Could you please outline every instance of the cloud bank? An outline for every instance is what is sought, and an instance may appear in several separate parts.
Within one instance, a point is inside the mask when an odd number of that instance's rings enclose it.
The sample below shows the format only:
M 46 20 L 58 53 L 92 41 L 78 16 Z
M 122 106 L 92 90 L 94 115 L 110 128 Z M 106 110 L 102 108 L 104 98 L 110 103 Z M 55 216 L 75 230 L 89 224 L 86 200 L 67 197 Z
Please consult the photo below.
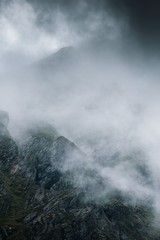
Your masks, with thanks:
M 160 166 L 159 159 L 160 155 L 159 146 L 160 139 L 159 88 L 159 78 L 158 61 L 152 57 L 148 61 L 140 56 L 139 50 L 133 42 L 125 39 L 131 26 L 128 21 L 127 14 L 121 17 L 116 11 L 112 12 L 110 6 L 103 3 L 99 8 L 95 3 L 96 8 L 87 1 L 78 2 L 76 7 L 72 2 L 75 13 L 65 6 L 63 2 L 60 6 L 53 4 L 51 9 L 35 2 L 13 0 L 13 1 L 1 1 L 0 18 L 0 61 L 0 70 L 1 74 L 0 87 L 0 108 L 8 111 L 11 117 L 10 129 L 14 137 L 18 139 L 22 136 L 25 128 L 38 119 L 47 121 L 54 125 L 60 133 L 78 144 L 88 157 L 85 161 L 76 162 L 74 157 L 69 159 L 69 164 L 63 165 L 63 171 L 73 170 L 75 182 L 91 187 L 94 198 L 108 195 L 115 191 L 120 191 L 125 195 L 129 195 L 134 202 L 143 201 L 147 203 L 151 198 L 157 212 L 159 211 L 159 174 Z M 70 49 L 71 55 L 76 56 L 76 61 L 70 60 L 70 53 L 64 62 L 59 62 L 59 66 L 53 69 L 43 70 L 35 67 L 31 63 L 67 45 L 75 46 L 76 51 Z M 106 186 L 94 196 L 96 182 L 92 182 L 93 178 L 86 176 L 86 171 L 82 168 L 85 163 L 87 170 L 92 170 L 95 175 L 101 178 L 100 185 Z M 29 67 L 24 68 L 24 64 L 31 64 Z M 41 13 L 44 8 L 46 13 Z M 67 67 L 62 67 L 65 62 Z

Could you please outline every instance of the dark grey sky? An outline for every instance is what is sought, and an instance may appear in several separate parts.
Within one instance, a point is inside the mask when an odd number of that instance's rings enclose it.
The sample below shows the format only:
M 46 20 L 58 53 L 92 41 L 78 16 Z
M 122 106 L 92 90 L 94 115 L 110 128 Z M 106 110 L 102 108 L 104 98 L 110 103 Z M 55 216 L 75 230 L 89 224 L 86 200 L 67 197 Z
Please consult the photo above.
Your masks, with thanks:
M 0 0 L 0 11 L 6 9 L 7 3 L 16 2 L 23 8 L 25 1 L 29 2 L 33 7 L 36 13 L 36 23 L 41 30 L 55 35 L 56 35 L 57 29 L 61 29 L 61 18 L 58 26 L 56 19 L 57 18 L 56 13 L 61 12 L 65 17 L 62 21 L 66 23 L 66 28 L 69 28 L 70 35 L 73 40 L 77 37 L 84 38 L 86 41 L 86 34 L 92 36 L 93 43 L 104 43 L 96 46 L 105 44 L 108 41 L 109 31 L 116 31 L 116 28 L 121 30 L 122 38 L 115 37 L 117 46 L 120 46 L 123 42 L 125 47 L 128 46 L 127 51 L 131 49 L 134 51 L 134 46 L 137 46 L 146 52 L 160 53 L 160 0 L 27 0 L 23 1 L 19 0 Z M 108 15 L 112 16 L 114 20 L 112 26 L 109 28 L 108 19 Z M 101 18 L 96 27 L 97 15 Z M 14 24 L 13 20 L 10 20 L 12 26 Z M 31 38 L 34 34 L 30 34 Z M 110 40 L 115 44 L 114 43 L 113 39 Z M 65 39 L 62 35 L 61 39 L 64 38 Z
M 130 26 L 129 31 L 130 36 L 134 37 L 141 46 L 152 49 L 153 48 L 159 48 L 160 34 L 160 1 L 156 0 L 97 0 L 99 1 L 93 0 L 77 1 L 73 0 L 44 0 L 46 1 L 40 0 L 27 0 L 34 5 L 37 10 L 41 10 L 41 16 L 40 18 L 49 12 L 56 8 L 63 10 L 67 15 L 69 20 L 74 21 L 75 25 L 77 22 L 77 27 L 81 28 L 85 27 L 85 19 L 92 10 L 92 13 L 100 11 L 104 13 L 109 11 L 113 13 L 117 17 L 127 17 Z
M 152 47 L 157 45 L 158 46 L 159 45 L 160 37 L 160 1 L 156 0 L 111 0 L 112 4 L 113 4 L 113 8 L 127 14 L 129 18 L 130 25 L 130 29 L 135 35 L 141 43 L 142 44 Z

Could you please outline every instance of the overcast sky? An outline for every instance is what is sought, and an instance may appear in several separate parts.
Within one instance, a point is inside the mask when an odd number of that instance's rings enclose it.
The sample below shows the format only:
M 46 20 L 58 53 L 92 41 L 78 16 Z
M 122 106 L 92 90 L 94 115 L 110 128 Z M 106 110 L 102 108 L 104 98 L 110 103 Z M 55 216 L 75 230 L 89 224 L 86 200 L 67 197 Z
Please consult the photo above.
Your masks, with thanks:
M 14 0 L 1 0 L 0 10 L 1 17 L 4 16 L 4 7 L 6 10 L 10 6 L 13 17 L 17 7 L 12 8 L 13 3 L 21 6 L 16 14 L 20 19 L 20 14 L 29 14 L 29 18 L 37 29 L 37 32 L 33 32 L 29 34 L 35 35 L 41 29 L 48 33 L 48 43 L 45 43 L 56 47 L 65 45 L 62 39 L 67 39 L 66 44 L 74 44 L 74 41 L 78 42 L 83 39 L 88 37 L 89 34 L 92 34 L 92 40 L 97 41 L 101 41 L 104 45 L 108 38 L 109 25 L 112 27 L 115 23 L 121 25 L 121 29 L 123 32 L 123 42 L 128 43 L 128 45 L 132 41 L 142 49 L 150 53 L 156 53 L 159 51 L 160 31 L 159 27 L 160 25 L 160 2 L 155 0 L 98 0 L 100 1 L 92 0 L 83 0 L 79 1 L 69 0 L 68 1 L 62 0 L 53 0 L 55 1 L 47 0 L 28 0 L 24 1 Z M 57 34 L 59 37 L 58 42 L 62 41 L 61 44 L 54 42 L 50 43 L 50 34 Z M 3 26 L 2 26 L 0 31 L 4 31 Z M 26 12 L 26 5 L 28 9 Z M 25 26 L 27 29 L 29 26 Z M 71 36 L 69 40 L 69 35 Z M 22 23 L 27 24 L 23 22 Z
M 98 12 L 108 15 L 109 12 L 111 12 L 118 18 L 124 18 L 128 21 L 129 27 L 129 33 L 140 43 L 141 47 L 145 47 L 145 49 L 150 48 L 150 50 L 159 49 L 160 31 L 160 2 L 155 0 L 107 0 L 101 0 L 97 1 L 93 0 L 88 0 L 76 1 L 70 0 L 66 1 L 62 0 L 57 1 L 57 0 L 53 1 L 49 0 L 48 1 L 28 0 L 38 11 L 40 11 L 43 16 L 48 12 L 46 11 L 52 12 L 56 8 L 60 9 L 66 13 L 68 19 L 75 22 L 83 28 L 85 27 L 85 21 L 90 13 L 93 12 L 95 15 Z M 102 30 L 105 31 L 105 29 Z
M 159 197 L 159 185 L 160 157 L 159 144 L 160 140 L 159 87 L 159 62 L 156 58 L 152 61 L 153 55 L 158 56 L 160 36 L 159 30 L 160 16 L 160 3 L 155 0 L 107 0 L 81 0 L 77 1 L 65 0 L 0 0 L 0 73 L 4 73 L 0 79 L 0 109 L 8 111 L 11 117 L 10 129 L 13 136 L 18 138 L 24 125 L 29 126 L 30 122 L 39 119 L 52 123 L 61 134 L 76 142 L 87 152 L 97 152 L 102 155 L 111 157 L 118 152 L 124 156 L 138 148 L 146 154 L 143 159 L 152 172 L 154 184 L 151 188 L 138 178 L 136 168 L 120 163 L 113 169 L 92 163 L 88 167 L 95 167 L 108 183 L 108 177 L 113 185 L 123 191 L 144 199 L 152 193 L 155 198 L 155 204 L 160 212 Z M 85 53 L 73 64 L 67 56 L 63 62 L 59 61 L 59 71 L 56 76 L 55 71 L 45 73 L 32 71 L 34 68 L 21 69 L 22 65 L 32 63 L 66 46 L 75 46 L 75 49 L 82 49 Z M 66 58 L 69 67 L 66 72 L 62 71 Z M 95 50 L 104 54 L 98 60 Z M 4 72 L 14 70 L 14 74 L 5 75 Z M 133 184 L 135 189 L 131 192 Z M 17 74 L 15 68 L 19 69 Z M 87 48 L 77 48 L 82 46 Z M 127 170 L 128 175 L 124 175 Z M 90 50 L 85 52 L 91 46 Z

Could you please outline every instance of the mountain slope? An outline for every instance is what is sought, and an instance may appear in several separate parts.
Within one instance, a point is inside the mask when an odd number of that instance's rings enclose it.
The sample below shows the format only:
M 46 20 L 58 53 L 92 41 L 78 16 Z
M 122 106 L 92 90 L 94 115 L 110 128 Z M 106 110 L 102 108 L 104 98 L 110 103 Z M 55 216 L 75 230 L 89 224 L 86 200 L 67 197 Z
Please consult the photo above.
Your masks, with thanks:
M 70 156 L 76 156 L 86 158 L 85 154 L 73 143 L 58 134 L 54 128 L 46 124 L 41 125 L 29 131 L 29 135 L 23 144 L 17 145 L 10 135 L 4 122 L 4 115 L 7 120 L 7 113 L 0 112 L 0 120 L 1 124 L 0 133 L 0 220 L 0 239 L 19 239 L 60 240 L 64 239 L 69 240 L 86 239 L 129 240 L 138 240 L 159 239 L 160 235 L 152 226 L 153 214 L 152 209 L 146 206 L 131 206 L 127 200 L 117 196 L 101 204 L 97 204 L 93 201 L 87 200 L 86 196 L 87 192 L 72 181 L 72 172 L 68 171 L 64 171 L 62 167 Z

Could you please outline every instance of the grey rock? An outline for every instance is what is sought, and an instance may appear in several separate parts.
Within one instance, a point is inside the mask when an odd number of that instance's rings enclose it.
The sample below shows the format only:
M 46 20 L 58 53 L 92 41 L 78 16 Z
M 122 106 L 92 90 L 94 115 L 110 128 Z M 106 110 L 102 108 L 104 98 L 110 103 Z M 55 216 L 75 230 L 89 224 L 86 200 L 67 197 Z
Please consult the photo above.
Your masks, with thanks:
M 54 141 L 58 134 L 54 128 L 51 125 L 47 124 L 41 123 L 37 125 L 35 125 L 37 126 L 30 129 L 29 128 L 28 135 L 29 135 L 27 139 L 23 143 L 21 147 L 22 154 L 23 158 L 23 168 L 26 173 L 26 176 L 33 180 L 38 184 L 48 185 L 48 187 L 50 186 L 50 182 L 53 176 L 52 172 L 51 157 L 51 149 Z
M 0 123 L 7 127 L 9 123 L 9 116 L 7 112 L 0 110 Z

